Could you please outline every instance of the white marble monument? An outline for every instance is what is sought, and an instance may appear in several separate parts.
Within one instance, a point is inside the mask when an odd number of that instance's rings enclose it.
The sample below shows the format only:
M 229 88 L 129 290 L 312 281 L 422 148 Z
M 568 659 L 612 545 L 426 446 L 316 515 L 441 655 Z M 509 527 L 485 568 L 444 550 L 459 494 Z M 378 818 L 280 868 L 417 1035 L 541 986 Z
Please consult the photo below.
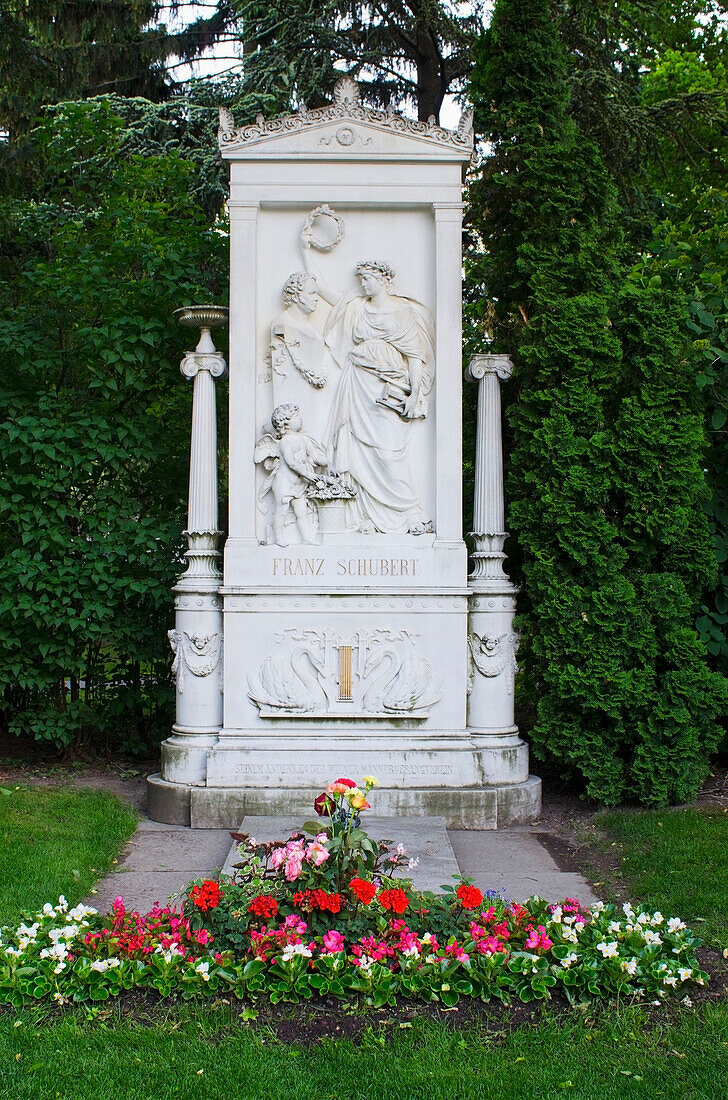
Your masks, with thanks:
M 172 641 L 178 700 L 177 723 L 162 750 L 162 774 L 149 778 L 149 814 L 161 821 L 233 827 L 247 814 L 308 813 L 323 784 L 340 775 L 379 777 L 378 812 L 441 815 L 449 825 L 483 829 L 533 820 L 540 810 L 540 781 L 528 775 L 528 751 L 515 728 L 513 703 L 518 641 L 512 627 L 516 591 L 505 573 L 499 379 L 511 373 L 508 357 L 478 356 L 466 376 L 479 384 L 474 566 L 469 579 L 461 513 L 461 257 L 462 167 L 472 156 L 473 134 L 467 115 L 456 132 L 361 106 L 357 84 L 343 77 L 329 106 L 236 129 L 228 112 L 221 111 L 220 148 L 231 167 L 230 408 L 229 526 L 222 579 L 217 572 L 214 378 L 223 373 L 208 330 L 181 367 L 195 381 L 189 522 L 190 568 L 176 587 L 177 622 Z M 192 308 L 182 322 L 201 325 Z

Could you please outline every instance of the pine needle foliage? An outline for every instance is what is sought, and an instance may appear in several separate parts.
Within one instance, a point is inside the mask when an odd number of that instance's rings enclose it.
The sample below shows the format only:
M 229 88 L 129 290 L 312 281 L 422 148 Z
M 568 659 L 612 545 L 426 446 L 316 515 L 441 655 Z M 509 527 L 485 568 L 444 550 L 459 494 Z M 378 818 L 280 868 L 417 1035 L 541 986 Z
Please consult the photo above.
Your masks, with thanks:
M 509 526 L 519 545 L 513 559 L 521 586 L 523 689 L 536 710 L 531 742 L 536 757 L 551 760 L 590 797 L 611 805 L 629 799 L 658 804 L 683 801 L 696 791 L 721 733 L 714 718 L 728 699 L 725 680 L 708 671 L 705 650 L 693 626 L 694 606 L 715 568 L 705 513 L 701 460 L 705 439 L 685 343 L 682 308 L 660 290 L 625 278 L 617 189 L 598 149 L 570 116 L 566 60 L 548 0 L 500 0 L 477 52 L 473 81 L 477 128 L 493 145 L 473 194 L 475 231 L 481 244 L 476 267 L 484 293 L 483 323 L 488 325 L 493 346 L 515 354 L 514 384 L 506 392 L 511 453 L 507 483 Z

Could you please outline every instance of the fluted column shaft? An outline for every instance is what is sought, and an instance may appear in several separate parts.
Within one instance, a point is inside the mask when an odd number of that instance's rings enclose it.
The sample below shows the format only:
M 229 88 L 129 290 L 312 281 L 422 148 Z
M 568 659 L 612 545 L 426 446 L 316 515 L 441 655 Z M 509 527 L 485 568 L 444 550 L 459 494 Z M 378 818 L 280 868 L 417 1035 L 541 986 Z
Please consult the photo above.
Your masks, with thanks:
M 471 579 L 503 583 L 509 580 L 503 568 L 504 557 L 503 548 L 506 537 L 504 511 L 500 380 L 510 377 L 513 364 L 507 355 L 479 355 L 472 358 L 465 373 L 466 380 L 479 384 L 477 415 L 473 529 L 471 533 L 475 546 L 472 558 Z
M 197 585 L 203 579 L 218 585 L 220 577 L 218 542 L 220 537 L 218 526 L 217 462 L 217 436 L 215 380 L 225 374 L 226 366 L 223 356 L 215 350 L 209 331 L 203 330 L 200 341 L 194 352 L 187 353 L 179 366 L 183 375 L 194 380 L 191 438 L 187 536 L 188 540 L 187 569 L 180 582 L 185 585 L 193 581 Z

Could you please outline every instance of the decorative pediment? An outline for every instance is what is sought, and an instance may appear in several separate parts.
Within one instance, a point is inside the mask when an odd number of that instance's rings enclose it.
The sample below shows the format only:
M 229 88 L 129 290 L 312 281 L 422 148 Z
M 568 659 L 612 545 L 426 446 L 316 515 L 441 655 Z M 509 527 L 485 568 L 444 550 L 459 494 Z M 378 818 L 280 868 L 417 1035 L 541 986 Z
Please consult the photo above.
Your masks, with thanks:
M 472 111 L 464 112 L 457 130 L 451 130 L 438 126 L 433 115 L 426 123 L 407 118 L 391 110 L 381 111 L 362 105 L 359 86 L 348 76 L 337 81 L 332 104 L 309 111 L 303 104 L 295 114 L 267 119 L 261 114 L 257 116 L 255 123 L 236 129 L 232 112 L 220 107 L 219 145 L 223 155 L 245 150 L 253 146 L 270 145 L 272 152 L 298 152 L 351 155 L 358 153 L 412 153 L 426 145 L 432 154 L 433 145 L 446 153 L 458 152 L 463 159 L 469 159 L 473 149 Z

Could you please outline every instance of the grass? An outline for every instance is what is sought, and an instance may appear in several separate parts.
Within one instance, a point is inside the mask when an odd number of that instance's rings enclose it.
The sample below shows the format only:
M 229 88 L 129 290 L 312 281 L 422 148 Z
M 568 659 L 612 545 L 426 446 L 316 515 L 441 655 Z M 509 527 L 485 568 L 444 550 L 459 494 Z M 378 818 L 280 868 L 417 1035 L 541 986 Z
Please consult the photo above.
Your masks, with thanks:
M 136 826 L 137 816 L 131 808 L 114 796 L 102 791 L 22 786 L 18 787 L 0 787 L 0 924 L 14 924 L 23 912 L 35 912 L 46 902 L 55 900 L 63 893 L 72 905 L 87 895 L 97 879 L 107 871 Z
M 713 809 L 689 809 L 640 812 L 611 812 L 601 816 L 597 821 L 620 845 L 622 883 L 631 900 L 640 900 L 668 915 L 676 915 L 693 925 L 705 942 L 720 947 L 728 947 L 728 811 Z
M 459 1024 L 457 1011 L 438 1021 L 415 1013 L 411 1023 L 373 1015 L 356 1040 L 327 1038 L 309 1047 L 282 1044 L 263 1020 L 288 1021 L 284 1033 L 299 1036 L 297 1020 L 316 1017 L 316 1006 L 262 1011 L 260 1020 L 249 1022 L 254 1013 L 235 1002 L 164 1004 L 149 1010 L 142 1001 L 92 1008 L 70 1006 L 59 1013 L 40 1006 L 0 1013 L 0 1096 L 23 1100 L 118 1100 L 119 1094 L 145 1100 L 369 1100 L 373 1097 L 401 1100 L 548 1100 L 564 1096 L 586 1100 L 701 1100 L 728 1095 L 728 1003 L 720 1001 L 691 1008 L 679 1004 L 654 1010 L 618 1005 L 557 1014 L 545 1006 L 517 1028 L 509 1027 L 508 1014 L 493 1013 L 481 1024 Z M 62 893 L 72 902 L 88 893 L 96 876 L 103 873 L 134 828 L 135 814 L 115 798 L 101 792 L 22 787 L 0 798 L 0 924 Z M 723 910 L 728 889 L 728 813 L 688 810 L 604 815 L 598 823 L 620 847 L 624 885 L 632 896 L 696 924 L 707 940 L 719 943 L 728 935 Z
M 575 1100 L 653 1100 L 660 1097 L 687 1100 L 725 1095 L 728 1084 L 728 1007 L 714 1004 L 699 1014 L 682 1010 L 674 1021 L 650 1026 L 643 1010 L 627 1009 L 560 1021 L 551 1019 L 507 1033 L 476 1027 L 460 1030 L 442 1022 L 416 1019 L 411 1026 L 388 1033 L 381 1027 L 368 1029 L 359 1042 L 327 1039 L 310 1048 L 282 1045 L 271 1032 L 235 1021 L 239 1008 L 197 1009 L 183 1007 L 166 1013 L 163 1021 L 88 1021 L 75 1013 L 51 1025 L 37 1010 L 0 1019 L 0 1094 L 18 1100 L 113 1100 L 124 1094 L 139 1100 L 288 1100 L 366 1100 L 377 1097 L 405 1100 L 512 1100 L 569 1096 Z

